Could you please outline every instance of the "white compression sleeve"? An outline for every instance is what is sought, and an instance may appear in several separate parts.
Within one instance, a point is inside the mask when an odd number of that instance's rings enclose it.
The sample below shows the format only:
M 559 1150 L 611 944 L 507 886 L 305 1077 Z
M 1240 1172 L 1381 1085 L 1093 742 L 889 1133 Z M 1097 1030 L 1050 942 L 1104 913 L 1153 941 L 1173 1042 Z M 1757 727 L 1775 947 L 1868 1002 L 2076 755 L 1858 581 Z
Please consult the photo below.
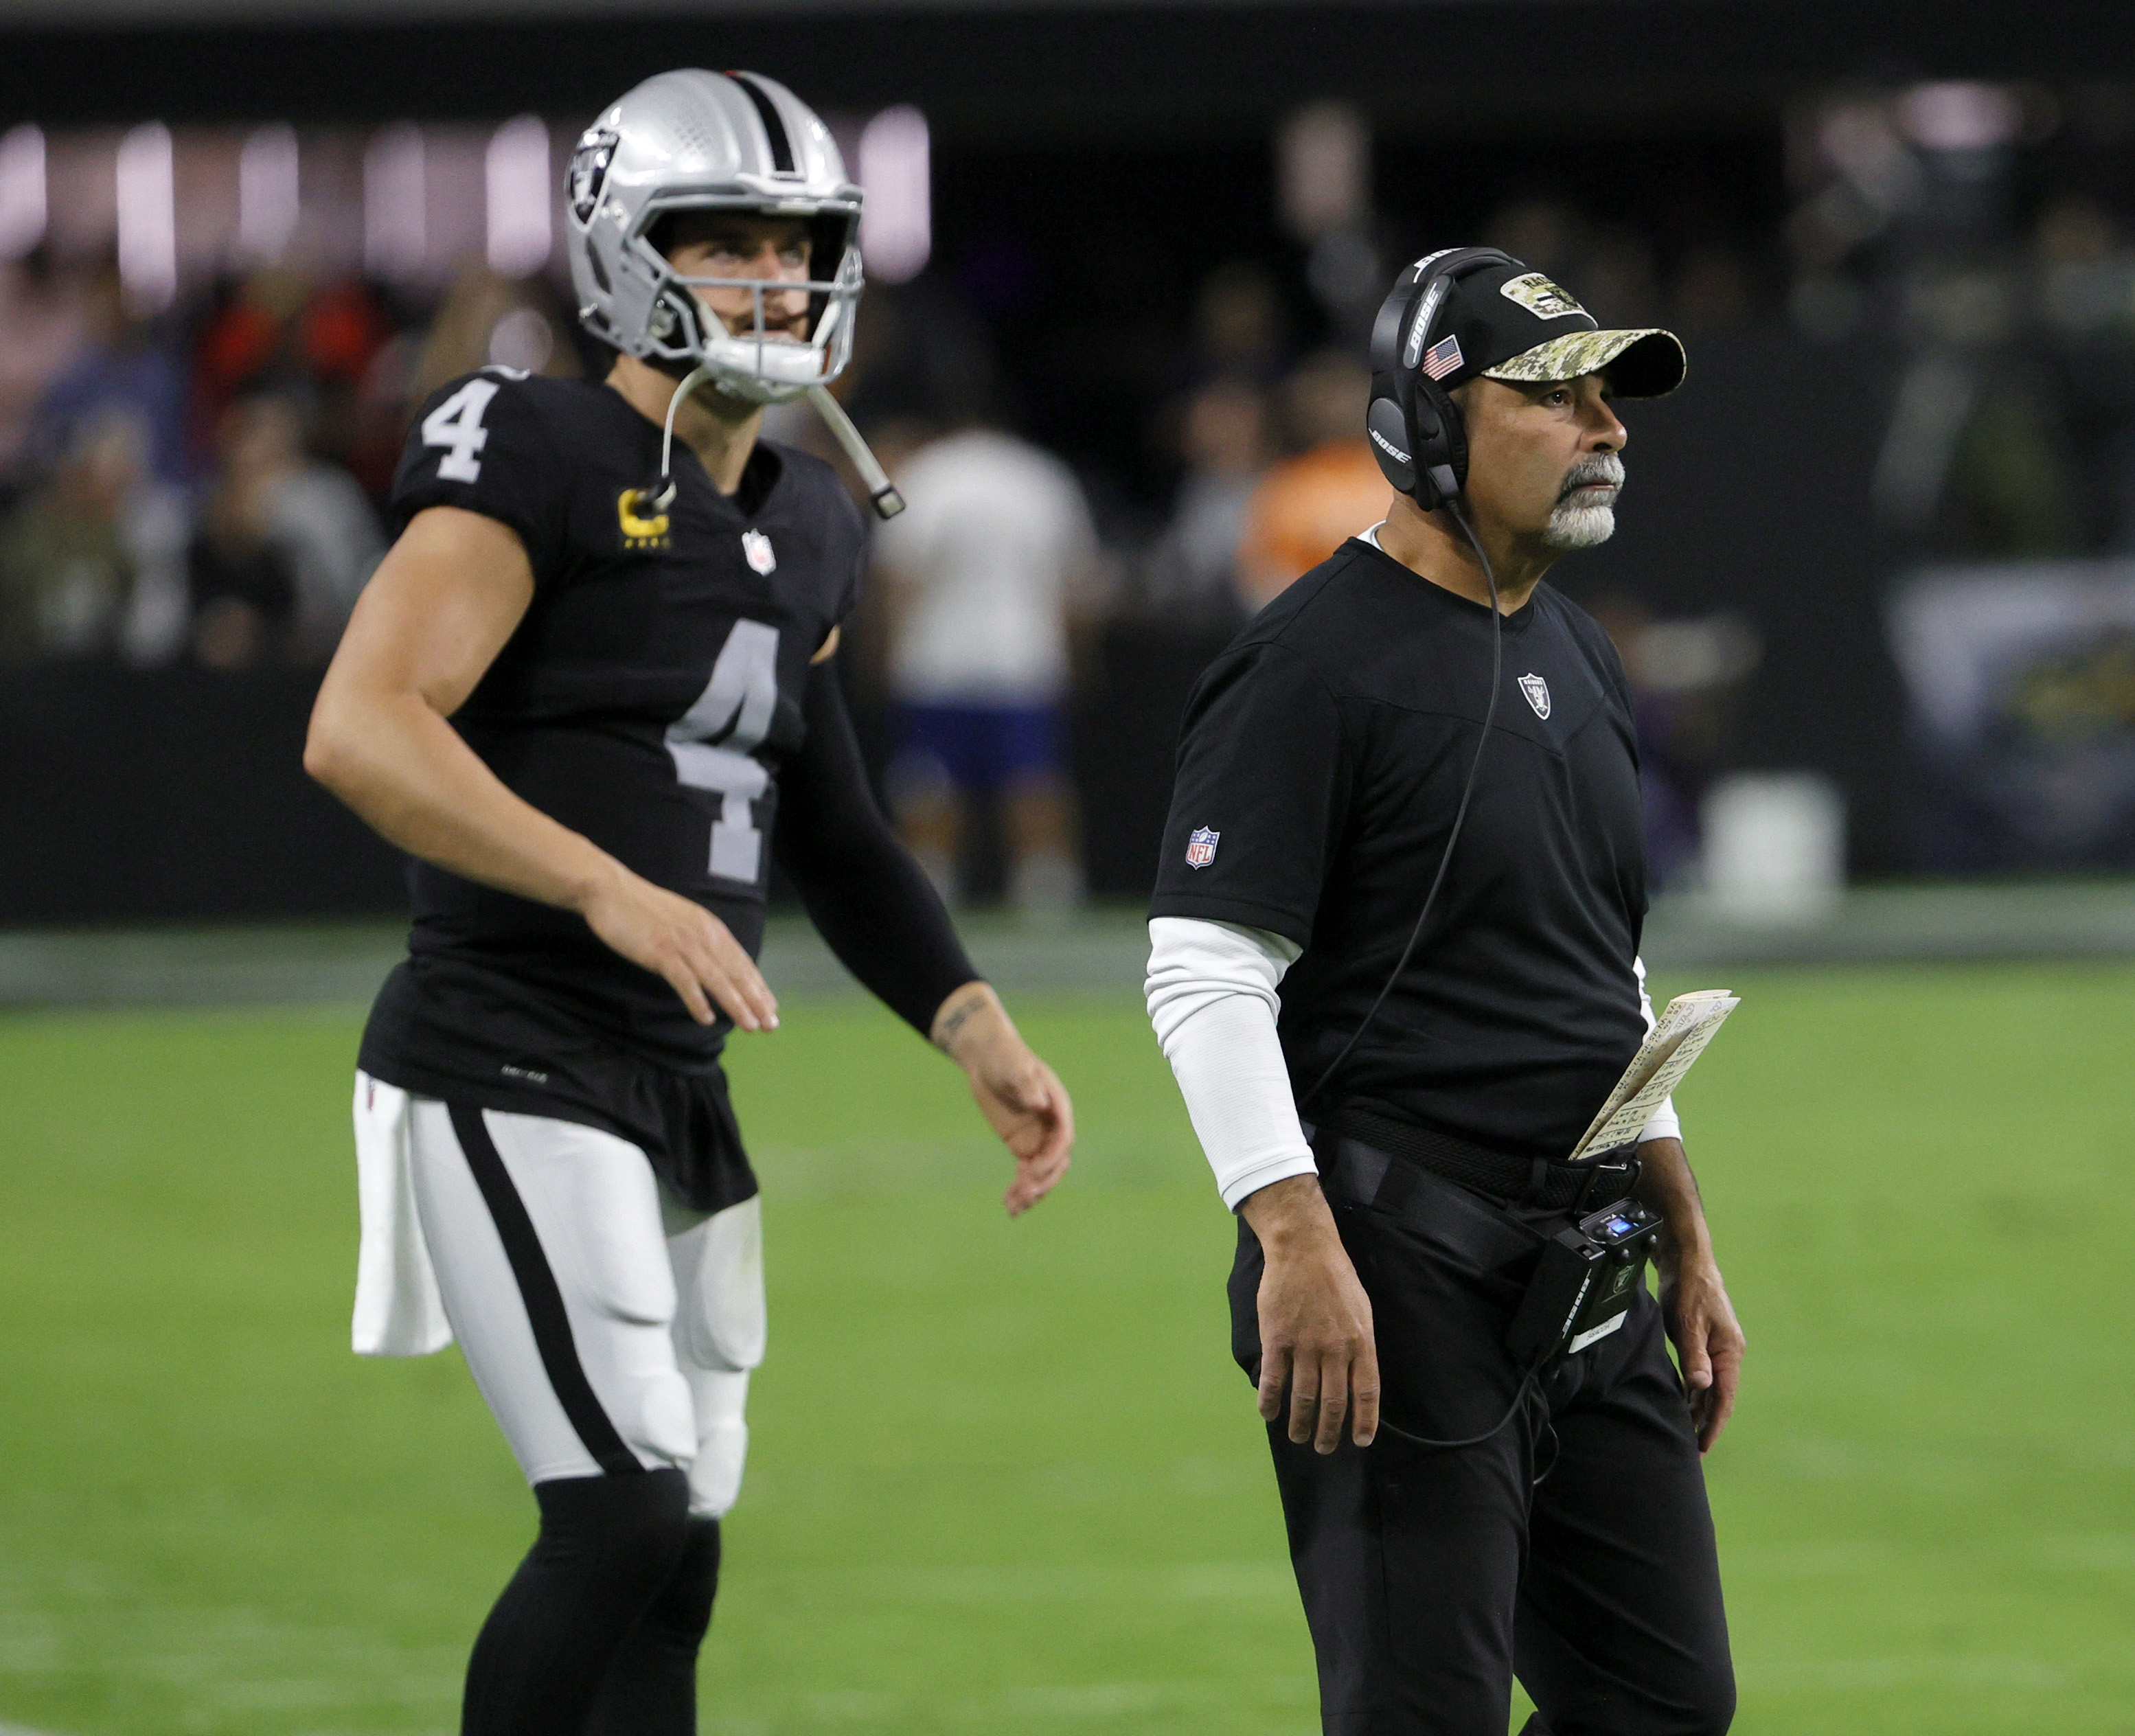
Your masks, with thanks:
M 1671 1096 L 1664 1098 L 1640 1134 L 1640 1141 L 1666 1138 L 1681 1139 L 1681 1124 Z M 1657 1020 L 1647 988 L 1647 973 L 1641 957 L 1634 957 L 1634 967 L 1645 1027 L 1648 1036 L 1656 1028 Z
M 1295 943 L 1266 931 L 1198 919 L 1159 917 L 1149 922 L 1151 951 L 1145 987 L 1149 1013 L 1227 1206 L 1235 1209 L 1249 1195 L 1288 1176 L 1316 1173 L 1316 1164 L 1303 1134 L 1276 1030 L 1279 982 L 1302 950 Z

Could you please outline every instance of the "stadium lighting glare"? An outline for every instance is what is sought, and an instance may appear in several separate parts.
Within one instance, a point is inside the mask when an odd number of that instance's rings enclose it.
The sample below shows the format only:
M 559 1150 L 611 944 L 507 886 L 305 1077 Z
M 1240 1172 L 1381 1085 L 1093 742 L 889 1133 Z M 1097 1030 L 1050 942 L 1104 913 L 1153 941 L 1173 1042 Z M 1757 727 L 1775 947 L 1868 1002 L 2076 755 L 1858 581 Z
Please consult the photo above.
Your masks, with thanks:
M 1284 123 L 1277 139 L 1279 196 L 1283 222 L 1296 238 L 1310 244 L 1359 224 L 1370 210 L 1370 137 L 1363 119 L 1354 109 L 1339 103 L 1320 103 L 1298 110 Z
M 252 259 L 269 262 L 279 259 L 288 245 L 299 217 L 300 152 L 297 134 L 288 124 L 277 123 L 260 127 L 248 136 L 239 160 L 239 240 L 241 251 Z
M 123 136 L 115 156 L 117 248 L 122 282 L 128 302 L 138 313 L 150 315 L 168 307 L 176 296 L 177 281 L 172 140 L 169 129 L 159 122 L 135 126 Z
M 929 130 L 924 114 L 914 106 L 898 105 L 877 114 L 862 131 L 859 150 L 859 181 L 866 193 L 863 224 L 863 253 L 869 276 L 888 283 L 903 283 L 918 275 L 931 254 L 931 181 Z
M 1967 152 L 1990 149 L 2009 143 L 2022 128 L 2022 106 L 2014 93 L 2003 87 L 1979 83 L 1952 81 L 1919 85 L 1905 92 L 1898 104 L 1900 123 L 1913 141 L 1933 151 Z
M 16 258 L 28 252 L 44 239 L 47 221 L 47 187 L 45 138 L 36 124 L 22 123 L 0 135 L 0 257 Z
M 552 247 L 551 202 L 556 195 L 552 183 L 549 132 L 539 117 L 525 114 L 504 123 L 491 138 L 487 153 L 487 259 L 492 269 L 511 278 L 531 274 L 547 264 Z
M 383 128 L 370 143 L 364 164 L 364 259 L 366 270 L 375 277 L 397 280 L 417 275 L 426 261 L 428 252 L 427 215 L 428 179 L 425 142 L 419 126 L 402 121 Z

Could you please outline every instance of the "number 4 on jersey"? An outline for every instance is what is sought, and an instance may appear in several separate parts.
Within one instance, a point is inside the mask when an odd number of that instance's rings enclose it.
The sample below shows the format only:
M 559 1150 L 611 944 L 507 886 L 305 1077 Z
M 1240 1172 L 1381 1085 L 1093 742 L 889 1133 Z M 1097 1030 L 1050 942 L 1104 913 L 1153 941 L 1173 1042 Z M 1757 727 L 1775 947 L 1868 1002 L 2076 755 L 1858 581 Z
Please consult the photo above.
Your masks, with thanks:
M 687 713 L 668 728 L 666 740 L 680 783 L 721 795 L 721 814 L 711 829 L 709 870 L 714 877 L 755 884 L 762 868 L 762 834 L 754 824 L 753 803 L 767 792 L 769 775 L 764 766 L 750 756 L 770 730 L 777 701 L 778 630 L 762 623 L 738 619 L 721 650 L 705 689 Z
M 482 418 L 501 385 L 495 380 L 478 379 L 470 380 L 429 413 L 420 425 L 424 445 L 448 449 L 438 465 L 438 475 L 443 479 L 471 483 L 478 481 L 482 469 L 477 454 L 487 446 L 490 432 L 482 426 Z

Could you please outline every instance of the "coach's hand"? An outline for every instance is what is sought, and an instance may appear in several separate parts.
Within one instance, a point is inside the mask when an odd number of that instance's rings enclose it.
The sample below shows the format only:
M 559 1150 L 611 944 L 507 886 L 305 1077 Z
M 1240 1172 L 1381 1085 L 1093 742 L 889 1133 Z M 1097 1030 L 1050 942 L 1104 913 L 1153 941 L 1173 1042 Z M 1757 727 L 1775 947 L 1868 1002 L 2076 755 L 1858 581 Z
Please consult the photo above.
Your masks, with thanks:
M 1319 1453 L 1332 1453 L 1340 1443 L 1345 1417 L 1358 1446 L 1368 1446 L 1378 1427 L 1380 1388 L 1372 1306 L 1343 1246 L 1315 1175 L 1286 1177 L 1248 1196 L 1239 1209 L 1261 1243 L 1266 1262 L 1256 1301 L 1261 1352 L 1258 1391 L 1259 1414 L 1271 1423 L 1282 1415 L 1288 1387 L 1288 1438 L 1297 1444 L 1310 1440 Z
M 1658 1292 L 1666 1328 L 1675 1347 L 1701 1453 L 1711 1450 L 1735 1408 L 1745 1341 L 1713 1255 L 1711 1239 L 1695 1182 L 1680 1139 L 1673 1137 L 1643 1141 L 1638 1149 L 1643 1173 L 1638 1195 L 1663 1216 L 1667 1227 L 1657 1248 Z
M 753 961 L 720 919 L 691 900 L 664 889 L 611 861 L 581 893 L 575 906 L 594 934 L 619 955 L 666 979 L 700 1025 L 714 1023 L 714 1002 L 743 1031 L 758 1031 L 777 1027 L 776 1000 Z
M 1667 1330 L 1675 1345 L 1701 1453 L 1711 1451 L 1735 1409 L 1745 1340 L 1710 1249 L 1690 1252 L 1672 1245 L 1670 1237 L 1658 1257 L 1658 1296 Z
M 1009 1216 L 1019 1216 L 1052 1190 L 1069 1168 L 1074 1133 L 1073 1108 L 1061 1080 L 1026 1046 L 990 985 L 974 981 L 950 994 L 936 1013 L 930 1039 L 965 1068 L 974 1098 L 985 1119 L 1016 1159 L 1016 1174 L 1003 1197 Z

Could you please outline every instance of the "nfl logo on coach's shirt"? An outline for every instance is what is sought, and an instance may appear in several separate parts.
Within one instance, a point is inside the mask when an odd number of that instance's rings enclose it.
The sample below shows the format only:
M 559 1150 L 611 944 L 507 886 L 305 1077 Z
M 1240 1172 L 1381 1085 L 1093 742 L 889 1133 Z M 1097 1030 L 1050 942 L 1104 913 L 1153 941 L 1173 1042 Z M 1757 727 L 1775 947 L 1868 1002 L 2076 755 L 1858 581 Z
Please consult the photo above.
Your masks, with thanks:
M 1546 720 L 1551 715 L 1552 704 L 1550 693 L 1544 679 L 1538 675 L 1528 674 L 1518 677 L 1518 685 L 1537 717 Z
M 748 563 L 758 574 L 769 575 L 777 567 L 777 559 L 770 539 L 761 531 L 753 529 L 743 532 L 741 539 L 743 550 Z
M 1210 865 L 1215 858 L 1220 832 L 1202 827 L 1191 833 L 1185 853 L 1185 859 L 1190 867 L 1198 869 Z

